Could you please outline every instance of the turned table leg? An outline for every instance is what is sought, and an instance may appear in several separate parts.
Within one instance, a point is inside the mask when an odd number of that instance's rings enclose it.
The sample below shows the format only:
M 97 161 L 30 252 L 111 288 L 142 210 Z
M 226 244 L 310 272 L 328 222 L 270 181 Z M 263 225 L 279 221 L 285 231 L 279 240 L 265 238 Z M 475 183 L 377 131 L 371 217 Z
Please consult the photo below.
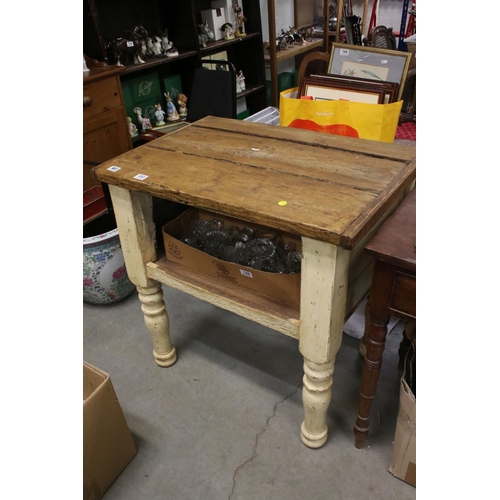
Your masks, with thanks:
M 326 416 L 331 398 L 331 388 L 333 381 L 334 361 L 341 344 L 345 317 L 348 277 L 349 252 L 338 246 L 302 237 L 302 262 L 299 349 L 304 358 L 303 401 L 305 418 L 301 426 L 301 441 L 310 448 L 318 448 L 324 445 L 327 439 L 328 432 Z
M 369 310 L 370 320 L 368 330 L 368 337 L 366 341 L 366 353 L 364 357 L 362 373 L 358 414 L 354 429 L 356 448 L 362 448 L 365 444 L 369 429 L 370 412 L 375 395 L 382 362 L 382 358 L 386 340 L 387 328 L 390 317 L 389 305 L 391 296 L 394 269 L 390 266 L 378 260 L 375 264 L 369 303 Z
M 142 306 L 145 322 L 151 336 L 154 348 L 153 353 L 156 363 L 160 366 L 165 367 L 173 365 L 177 358 L 175 349 L 171 344 L 169 328 L 169 319 L 163 299 L 162 285 L 158 281 L 148 278 L 146 272 L 146 263 L 156 260 L 155 229 L 152 213 L 152 197 L 145 193 L 131 191 L 115 186 L 109 185 L 119 235 L 128 276 L 132 283 L 136 286 Z
M 368 337 L 368 333 L 370 320 L 369 313 L 369 297 L 368 295 L 368 300 L 365 307 L 364 316 L 364 320 L 365 324 L 364 328 L 364 332 L 363 336 L 360 341 L 359 350 L 359 354 L 360 354 L 362 358 L 364 358 L 366 354 L 366 345 Z

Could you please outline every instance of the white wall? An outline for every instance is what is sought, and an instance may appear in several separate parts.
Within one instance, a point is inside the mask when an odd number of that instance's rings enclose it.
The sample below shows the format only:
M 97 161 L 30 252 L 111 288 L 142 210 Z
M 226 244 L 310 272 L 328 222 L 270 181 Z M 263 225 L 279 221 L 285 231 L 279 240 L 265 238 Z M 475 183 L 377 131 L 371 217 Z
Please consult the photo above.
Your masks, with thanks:
M 388 27 L 392 27 L 394 31 L 399 32 L 403 7 L 403 0 L 378 0 L 378 6 L 377 25 L 382 25 Z M 275 0 L 276 26 L 276 33 L 280 33 L 281 29 L 287 30 L 289 26 L 293 26 L 294 21 L 293 0 Z M 264 41 L 269 41 L 268 18 L 268 9 L 267 0 L 260 0 L 261 16 L 263 36 Z M 364 0 L 352 0 L 353 14 L 363 17 Z M 366 21 L 367 28 L 369 23 L 373 6 L 374 0 L 369 1 L 366 17 Z M 408 7 L 411 8 L 411 0 Z M 244 0 L 242 5 L 244 9 Z
M 281 29 L 288 30 L 289 26 L 293 26 L 294 22 L 294 11 L 293 7 L 294 3 L 293 0 L 275 0 L 276 28 L 276 33 L 279 34 Z M 263 41 L 269 41 L 268 7 L 267 0 L 260 0 L 261 17 L 263 37 Z
M 395 32 L 399 33 L 403 8 L 403 0 L 378 0 L 378 6 L 377 25 L 382 25 L 388 28 L 392 27 Z M 363 16 L 364 0 L 352 0 L 353 14 L 361 17 Z M 366 29 L 368 29 L 374 2 L 374 0 L 370 0 L 366 15 Z M 411 8 L 411 0 L 409 3 L 409 8 Z

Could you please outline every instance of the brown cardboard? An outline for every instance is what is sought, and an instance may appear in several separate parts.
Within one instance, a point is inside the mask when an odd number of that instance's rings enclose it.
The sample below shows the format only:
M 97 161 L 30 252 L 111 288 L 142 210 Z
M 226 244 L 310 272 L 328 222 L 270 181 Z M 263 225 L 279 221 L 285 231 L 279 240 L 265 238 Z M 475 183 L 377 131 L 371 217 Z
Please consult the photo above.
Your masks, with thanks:
M 282 274 L 259 271 L 248 267 L 218 259 L 210 255 L 183 243 L 179 239 L 188 231 L 191 221 L 199 219 L 211 220 L 217 218 L 224 221 L 225 226 L 235 225 L 240 229 L 247 225 L 254 229 L 269 229 L 264 226 L 243 221 L 211 212 L 193 208 L 188 210 L 172 221 L 163 226 L 163 234 L 166 259 L 218 279 L 223 279 L 259 293 L 267 297 L 280 300 L 298 307 L 300 303 L 300 273 L 294 274 Z M 299 236 L 280 231 L 279 234 L 285 243 L 295 242 L 297 251 L 301 251 L 301 240 Z
M 109 375 L 84 361 L 83 366 L 83 500 L 99 500 L 135 455 L 137 451 Z
M 402 376 L 400 390 L 400 404 L 394 442 L 393 456 L 389 470 L 393 475 L 413 486 L 416 487 L 416 399 L 404 378 Z

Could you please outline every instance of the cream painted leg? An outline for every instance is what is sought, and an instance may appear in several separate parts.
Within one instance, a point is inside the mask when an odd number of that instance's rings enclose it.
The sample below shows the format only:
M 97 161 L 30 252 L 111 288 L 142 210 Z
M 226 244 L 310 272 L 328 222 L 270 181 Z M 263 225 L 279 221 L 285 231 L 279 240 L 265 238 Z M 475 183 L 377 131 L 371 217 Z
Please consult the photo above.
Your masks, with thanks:
M 328 431 L 326 423 L 326 416 L 330 401 L 335 357 L 341 345 L 345 315 L 348 277 L 349 252 L 337 246 L 302 237 L 302 248 L 301 307 L 299 347 L 301 353 L 304 357 L 303 400 L 305 417 L 301 427 L 301 438 L 306 447 L 319 448 L 326 442 Z
M 328 363 L 321 365 L 317 364 L 305 359 L 304 364 L 303 389 L 302 394 L 305 413 L 305 419 L 301 426 L 301 438 L 304 444 L 311 448 L 318 448 L 324 445 L 327 439 L 328 429 L 326 423 L 326 415 L 331 398 L 331 387 L 333 382 L 332 373 L 333 375 L 334 362 Z
M 160 283 L 147 288 L 137 287 L 139 298 L 142 303 L 142 308 L 146 325 L 151 335 L 154 347 L 153 354 L 156 362 L 159 366 L 166 367 L 173 365 L 177 359 L 176 351 L 171 342 L 169 333 L 169 319 L 163 299 L 163 291 Z
M 150 333 L 154 347 L 153 353 L 156 363 L 163 367 L 170 366 L 176 362 L 175 348 L 171 344 L 169 328 L 169 320 L 164 301 L 162 288 L 160 283 L 147 277 L 146 270 L 146 263 L 156 260 L 155 229 L 152 213 L 152 199 L 150 195 L 139 192 L 134 192 L 118 187 L 110 185 L 109 187 L 128 276 L 137 288 L 142 305 L 146 325 Z

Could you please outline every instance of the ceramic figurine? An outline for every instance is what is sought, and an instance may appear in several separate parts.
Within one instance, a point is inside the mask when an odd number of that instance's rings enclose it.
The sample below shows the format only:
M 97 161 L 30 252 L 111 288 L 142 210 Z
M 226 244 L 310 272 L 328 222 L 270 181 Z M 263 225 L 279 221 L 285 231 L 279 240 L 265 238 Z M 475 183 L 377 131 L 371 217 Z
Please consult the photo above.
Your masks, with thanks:
M 163 54 L 161 39 L 159 36 L 153 36 L 152 38 L 153 52 L 154 56 L 157 57 L 161 57 Z
M 145 62 L 142 57 L 143 53 L 142 50 L 141 41 L 146 39 L 148 33 L 142 25 L 136 25 L 132 31 L 126 31 L 127 36 L 124 38 L 118 38 L 112 43 L 116 44 L 116 50 L 118 57 L 117 65 L 119 66 L 131 64 L 144 64 Z
M 187 106 L 186 108 L 187 101 L 187 97 L 185 94 L 181 93 L 178 96 L 178 100 L 177 102 L 179 106 L 179 114 L 180 120 L 186 120 L 187 114 Z
M 132 138 L 137 137 L 138 133 L 138 130 L 135 124 L 132 122 L 132 118 L 131 117 L 127 117 L 128 126 L 130 135 Z
M 173 42 L 169 41 L 168 36 L 168 29 L 164 29 L 166 30 L 160 31 L 159 32 L 160 38 L 161 36 L 162 53 L 166 55 L 166 54 L 173 46 Z
M 243 37 L 247 35 L 244 31 L 243 23 L 248 19 L 244 16 L 242 9 L 239 5 L 237 1 L 233 3 L 233 8 L 236 16 L 236 20 L 237 28 L 235 34 L 236 37 Z
M 174 57 L 179 55 L 179 53 L 177 49 L 173 46 L 171 48 L 167 50 L 165 54 L 166 54 L 167 57 Z
M 222 32 L 223 30 L 225 34 L 224 37 L 225 40 L 231 40 L 235 38 L 233 30 L 231 23 L 226 23 L 222 25 L 221 30 Z
M 201 33 L 207 36 L 207 40 L 213 40 L 215 39 L 215 35 L 211 29 L 210 29 L 207 21 L 205 21 L 205 23 L 200 24 L 199 27 Z
M 154 57 L 155 54 L 154 53 L 153 42 L 151 37 L 147 37 L 145 38 L 147 50 L 147 56 L 150 57 Z
M 142 59 L 147 59 L 149 55 L 148 52 L 147 44 L 146 39 L 142 39 L 144 40 L 140 40 L 140 52 Z
M 206 44 L 208 40 L 212 40 L 216 39 L 214 34 L 210 29 L 207 22 L 198 25 L 200 33 L 198 34 L 198 38 L 200 46 L 204 47 L 208 46 Z
M 157 126 L 161 126 L 165 124 L 164 118 L 165 116 L 165 112 L 161 109 L 161 105 L 162 104 L 159 103 L 155 104 L 155 114 L 156 120 L 155 125 Z
M 142 130 L 143 132 L 149 129 L 153 129 L 150 120 L 146 117 L 142 117 L 142 110 L 140 107 L 136 107 L 132 110 L 136 113 L 138 120 L 138 121 L 141 125 Z
M 170 93 L 164 93 L 167 103 L 167 120 L 170 121 L 175 121 L 179 120 L 179 115 L 175 106 L 172 102 L 171 98 L 169 94 Z
M 141 57 L 141 48 L 139 40 L 131 40 L 123 38 L 118 38 L 112 42 L 112 52 L 116 55 L 117 63 L 116 61 L 117 66 L 122 66 L 130 64 L 144 64 L 145 62 Z
M 240 70 L 237 75 L 237 87 L 238 85 L 242 92 L 243 91 L 246 89 L 245 80 L 242 70 Z
M 202 47 L 207 47 L 206 43 L 208 40 L 207 35 L 200 33 L 199 35 L 198 33 L 198 37 L 199 45 Z

